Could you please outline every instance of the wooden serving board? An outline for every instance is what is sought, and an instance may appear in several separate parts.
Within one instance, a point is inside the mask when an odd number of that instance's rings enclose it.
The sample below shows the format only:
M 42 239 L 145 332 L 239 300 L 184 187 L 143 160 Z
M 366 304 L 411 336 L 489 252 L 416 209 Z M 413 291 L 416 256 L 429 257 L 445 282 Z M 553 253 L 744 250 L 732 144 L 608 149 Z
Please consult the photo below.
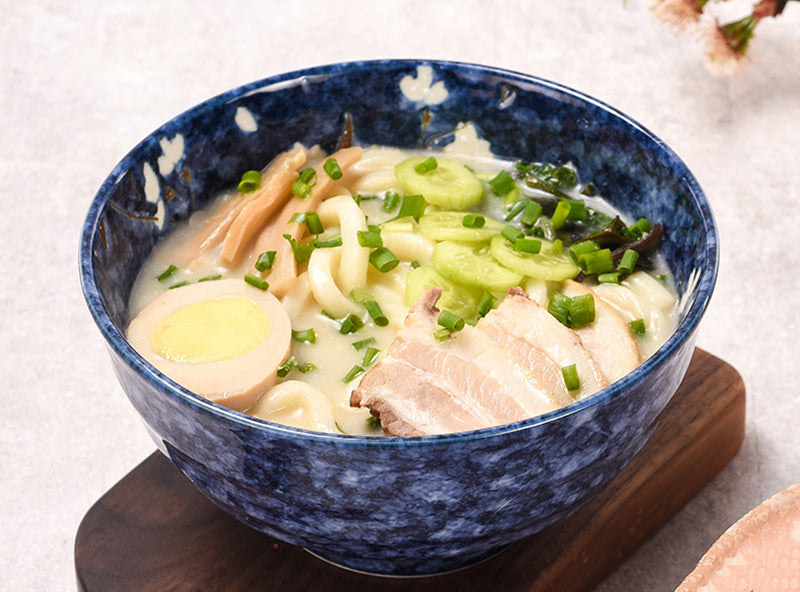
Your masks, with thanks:
M 368 576 L 336 568 L 300 549 L 250 529 L 220 511 L 159 453 L 155 452 L 104 495 L 86 514 L 76 534 L 75 559 L 79 589 L 84 592 L 163 591 L 334 591 L 368 589 L 372 592 L 416 590 L 427 591 L 503 590 L 537 592 L 590 590 L 628 557 L 726 466 L 738 451 L 744 439 L 745 387 L 736 369 L 700 349 L 696 351 L 685 380 L 664 413 L 659 428 L 645 448 L 600 496 L 569 518 L 536 535 L 513 544 L 494 557 L 472 567 L 446 575 L 405 579 Z

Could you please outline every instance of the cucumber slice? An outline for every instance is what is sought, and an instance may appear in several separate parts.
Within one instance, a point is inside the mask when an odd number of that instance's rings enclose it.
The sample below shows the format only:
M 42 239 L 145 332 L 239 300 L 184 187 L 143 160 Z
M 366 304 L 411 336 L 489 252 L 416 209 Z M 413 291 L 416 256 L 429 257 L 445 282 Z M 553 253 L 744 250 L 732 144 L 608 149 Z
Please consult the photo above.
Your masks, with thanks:
M 423 235 L 432 240 L 439 241 L 486 242 L 501 232 L 504 226 L 501 222 L 484 216 L 485 222 L 484 226 L 480 228 L 468 228 L 463 225 L 463 219 L 467 212 L 451 211 L 437 211 L 426 214 L 420 218 L 418 228 Z
M 428 203 L 444 208 L 455 209 L 467 209 L 477 204 L 483 198 L 483 186 L 481 182 L 471 171 L 461 164 L 436 156 L 437 167 L 429 172 L 422 174 L 416 172 L 414 168 L 428 157 L 411 157 L 395 165 L 395 175 L 405 191 L 410 194 L 422 194 Z
M 511 286 L 519 285 L 523 279 L 524 275 L 504 266 L 492 257 L 487 247 L 477 246 L 473 244 L 450 241 L 442 241 L 435 246 L 432 256 L 432 264 L 438 272 L 452 281 L 462 284 L 484 288 L 490 291 L 499 292 L 504 292 Z M 497 237 L 505 240 L 501 235 Z
M 501 235 L 491 239 L 490 251 L 493 258 L 503 265 L 526 276 L 548 281 L 560 281 L 575 277 L 579 272 L 579 268 L 565 251 L 559 254 L 552 254 L 552 243 L 543 239 L 540 253 L 534 254 L 515 251 L 514 245 Z
M 473 287 L 460 285 L 449 280 L 440 274 L 430 265 L 423 265 L 408 272 L 406 279 L 405 298 L 405 306 L 411 306 L 423 292 L 438 285 L 443 288 L 442 295 L 436 305 L 440 310 L 448 310 L 466 319 L 473 318 L 477 315 L 477 308 L 482 295 L 482 291 Z

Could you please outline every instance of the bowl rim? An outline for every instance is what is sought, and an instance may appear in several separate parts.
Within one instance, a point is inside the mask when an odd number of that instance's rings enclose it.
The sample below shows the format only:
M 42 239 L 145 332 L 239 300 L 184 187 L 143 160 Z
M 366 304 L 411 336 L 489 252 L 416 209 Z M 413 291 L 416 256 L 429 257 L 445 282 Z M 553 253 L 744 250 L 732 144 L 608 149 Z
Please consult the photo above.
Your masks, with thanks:
M 204 413 L 224 419 L 239 427 L 273 435 L 341 446 L 374 447 L 414 447 L 473 441 L 530 429 L 571 415 L 604 402 L 640 382 L 652 371 L 666 362 L 694 333 L 707 307 L 717 279 L 719 264 L 718 232 L 709 201 L 694 176 L 679 156 L 657 136 L 626 114 L 596 98 L 562 84 L 512 70 L 468 62 L 431 59 L 380 59 L 331 63 L 277 74 L 242 85 L 200 102 L 172 118 L 146 136 L 117 163 L 94 196 L 82 226 L 79 261 L 83 295 L 92 316 L 108 345 L 128 365 L 165 394 Z M 438 69 L 498 77 L 522 85 L 531 90 L 590 105 L 623 122 L 641 136 L 639 140 L 662 152 L 690 193 L 701 216 L 707 239 L 705 265 L 699 269 L 694 301 L 675 331 L 655 353 L 627 375 L 586 398 L 548 413 L 507 424 L 463 432 L 421 436 L 369 436 L 323 433 L 280 424 L 247 415 L 212 402 L 184 388 L 153 367 L 133 349 L 106 310 L 97 285 L 93 256 L 94 247 L 99 235 L 98 225 L 107 203 L 111 189 L 132 164 L 138 164 L 137 156 L 155 136 L 169 131 L 172 126 L 204 110 L 254 92 L 263 92 L 294 80 L 323 76 L 333 76 L 342 71 L 426 66 Z

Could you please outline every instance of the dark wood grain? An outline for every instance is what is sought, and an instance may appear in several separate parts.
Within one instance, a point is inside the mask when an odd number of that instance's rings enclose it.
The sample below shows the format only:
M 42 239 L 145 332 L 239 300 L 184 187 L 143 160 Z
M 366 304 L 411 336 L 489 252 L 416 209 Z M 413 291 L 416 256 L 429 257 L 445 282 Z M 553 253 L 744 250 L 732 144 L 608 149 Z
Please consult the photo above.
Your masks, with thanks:
M 736 369 L 702 350 L 697 350 L 681 388 L 663 414 L 661 424 L 647 446 L 599 497 L 568 519 L 511 546 L 487 561 L 456 573 L 426 578 L 402 579 L 371 577 L 336 568 L 299 549 L 252 530 L 219 511 L 159 453 L 154 453 L 105 494 L 86 514 L 76 535 L 75 560 L 79 588 L 84 592 L 171 591 L 336 591 L 368 588 L 371 592 L 416 590 L 566 592 L 589 590 L 609 574 L 718 474 L 737 453 L 744 437 L 745 387 Z

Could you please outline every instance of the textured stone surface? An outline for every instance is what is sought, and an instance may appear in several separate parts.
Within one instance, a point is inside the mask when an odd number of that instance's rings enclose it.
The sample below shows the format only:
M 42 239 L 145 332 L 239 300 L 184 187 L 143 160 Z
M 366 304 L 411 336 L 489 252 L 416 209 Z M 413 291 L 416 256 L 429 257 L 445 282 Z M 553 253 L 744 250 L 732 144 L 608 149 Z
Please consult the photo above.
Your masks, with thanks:
M 52 2 L 4 3 L 0 34 L 0 193 L 5 217 L 0 302 L 9 318 L 0 327 L 4 392 L 0 423 L 0 448 L 7 460 L 2 481 L 2 590 L 73 590 L 72 545 L 77 524 L 89 505 L 152 450 L 152 444 L 113 376 L 107 354 L 82 300 L 76 272 L 79 230 L 91 197 L 120 158 L 145 135 L 192 104 L 243 83 L 288 70 L 344 60 L 389 57 L 441 58 L 490 64 L 542 76 L 588 93 L 628 113 L 668 143 L 688 164 L 712 202 L 721 235 L 722 266 L 715 294 L 698 336 L 698 345 L 736 366 L 748 385 L 748 431 L 743 451 L 718 478 L 602 585 L 599 590 L 673 590 L 725 529 L 741 515 L 800 476 L 800 450 L 793 420 L 800 405 L 791 371 L 800 353 L 796 341 L 800 320 L 781 311 L 796 302 L 800 282 L 785 254 L 794 250 L 793 232 L 799 224 L 800 174 L 796 165 L 800 122 L 800 9 L 790 2 L 782 19 L 763 23 L 752 46 L 753 63 L 746 75 L 730 80 L 712 77 L 703 67 L 696 44 L 688 37 L 676 38 L 652 18 L 642 0 L 603 4 L 582 0 L 506 4 L 502 11 L 489 2 L 462 2 L 300 3 L 176 2 L 163 6 L 117 2 L 66 4 Z

